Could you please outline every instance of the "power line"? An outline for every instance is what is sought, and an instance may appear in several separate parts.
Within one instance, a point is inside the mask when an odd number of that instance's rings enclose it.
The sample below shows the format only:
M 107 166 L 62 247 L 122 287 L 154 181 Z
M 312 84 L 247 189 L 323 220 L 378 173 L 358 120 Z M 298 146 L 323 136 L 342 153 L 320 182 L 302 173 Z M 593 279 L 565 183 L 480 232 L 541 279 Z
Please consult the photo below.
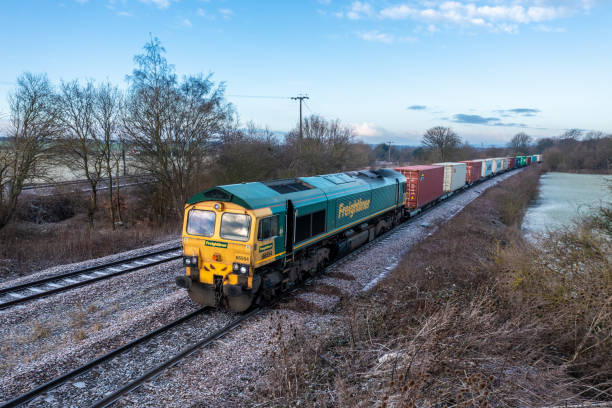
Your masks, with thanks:
M 310 113 L 311 115 L 315 115 L 314 114 L 310 107 L 309 108 L 309 104 L 305 101 L 304 100 L 304 104 L 307 109 Z
M 273 99 L 293 99 L 289 97 L 278 96 L 274 96 L 254 95 L 247 95 L 233 94 L 224 95 L 227 97 L 231 97 L 250 98 L 254 98 Z

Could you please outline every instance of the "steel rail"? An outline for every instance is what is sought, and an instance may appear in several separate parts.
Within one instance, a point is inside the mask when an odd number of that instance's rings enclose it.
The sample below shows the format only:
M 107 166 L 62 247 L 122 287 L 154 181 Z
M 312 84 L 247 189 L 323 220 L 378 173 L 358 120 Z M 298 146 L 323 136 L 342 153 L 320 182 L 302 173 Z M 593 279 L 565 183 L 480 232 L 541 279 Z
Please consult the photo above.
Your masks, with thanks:
M 26 283 L 0 289 L 0 296 L 8 296 L 12 294 L 15 299 L 4 301 L 0 300 L 0 309 L 6 308 L 32 300 L 86 285 L 120 275 L 181 258 L 181 255 L 177 255 L 144 263 L 139 262 L 143 260 L 179 250 L 182 246 L 175 246 L 170 248 L 127 259 L 118 260 L 99 265 L 93 266 L 79 270 L 57 275 Z M 89 276 L 84 280 L 48 289 L 32 289 L 52 283 L 60 281 L 81 275 L 103 271 L 104 270 L 110 270 L 110 272 L 105 274 L 94 277 Z M 18 292 L 30 289 L 35 293 L 28 295 L 19 295 Z M 116 271 L 110 268 L 121 266 L 130 265 L 137 264 L 124 269 Z
M 28 392 L 13 399 L 0 406 L 0 408 L 5 408 L 14 407 L 28 402 L 45 392 L 52 389 L 81 374 L 88 371 L 118 355 L 141 344 L 150 339 L 157 336 L 182 323 L 208 310 L 208 307 L 203 307 L 166 325 L 140 337 L 97 358 L 67 373 L 53 379 L 33 389 Z
M 262 311 L 264 308 L 258 307 L 243 315 L 241 315 L 223 328 L 195 344 L 185 349 L 163 363 L 155 367 L 139 377 L 126 384 L 119 389 L 90 405 L 90 408 L 97 408 L 106 407 L 112 404 L 124 395 L 141 386 L 143 383 L 157 375 L 167 368 L 174 366 L 183 359 L 187 357 L 199 349 L 207 347 L 233 330 L 246 320 Z

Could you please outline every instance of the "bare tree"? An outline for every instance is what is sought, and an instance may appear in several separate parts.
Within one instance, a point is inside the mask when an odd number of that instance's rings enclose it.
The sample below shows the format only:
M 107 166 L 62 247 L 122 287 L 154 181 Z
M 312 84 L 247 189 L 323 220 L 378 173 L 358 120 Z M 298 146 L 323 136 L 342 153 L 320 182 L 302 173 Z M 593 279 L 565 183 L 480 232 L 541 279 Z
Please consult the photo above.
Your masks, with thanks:
M 36 75 L 29 73 L 24 73 L 18 78 L 16 91 L 9 96 L 10 118 L 10 127 L 8 133 L 8 142 L 0 148 L 0 228 L 5 227 L 14 214 L 24 183 L 28 180 L 43 172 L 48 143 L 52 138 L 58 134 L 58 111 L 56 107 L 53 89 L 46 75 Z
M 317 115 L 312 115 L 303 121 L 303 138 L 299 139 L 299 125 L 287 134 L 285 139 L 287 152 L 286 157 L 290 161 L 288 165 L 289 175 L 310 175 L 358 168 L 367 166 L 370 161 L 369 154 L 365 155 L 356 153 L 364 153 L 359 149 L 355 149 L 353 129 L 344 125 L 338 120 L 329 120 Z
M 223 133 L 220 143 L 217 148 L 216 162 L 214 170 L 210 172 L 214 177 L 213 184 L 225 184 L 249 181 L 254 181 L 278 178 L 284 176 L 284 170 L 279 164 L 282 158 L 280 143 L 269 129 L 259 129 L 252 123 L 247 123 L 246 129 L 241 129 L 236 125 L 228 128 Z
M 77 80 L 66 83 L 62 82 L 60 87 L 59 104 L 61 111 L 60 119 L 65 131 L 64 136 L 58 142 L 62 156 L 62 162 L 75 173 L 77 177 L 84 176 L 89 185 L 90 195 L 88 210 L 89 225 L 93 227 L 95 214 L 97 210 L 97 193 L 98 185 L 103 177 L 103 164 L 104 160 L 103 145 L 94 131 L 94 119 L 95 87 L 93 83 L 89 82 L 82 86 Z
M 425 147 L 435 152 L 441 161 L 449 160 L 451 152 L 459 146 L 461 142 L 461 138 L 450 128 L 439 126 L 427 130 L 423 136 L 422 143 Z
M 528 152 L 529 146 L 532 142 L 532 137 L 527 134 L 523 132 L 519 132 L 513 137 L 508 144 L 508 148 L 516 155 L 522 154 L 526 154 Z
M 95 93 L 93 114 L 95 124 L 94 129 L 95 139 L 100 141 L 101 145 L 101 152 L 103 159 L 104 172 L 108 181 L 108 193 L 110 212 L 110 218 L 113 230 L 115 229 L 116 215 L 121 222 L 121 214 L 119 190 L 119 174 L 114 180 L 113 175 L 113 170 L 119 168 L 119 163 L 122 157 L 121 152 L 116 148 L 119 141 L 119 132 L 121 124 L 121 115 L 122 95 L 118 88 L 108 83 L 103 83 L 96 88 Z M 116 195 L 114 195 L 114 185 L 115 181 L 117 185 Z
M 582 130 L 573 128 L 575 129 L 570 129 L 564 132 L 560 137 L 561 140 L 571 140 L 575 141 L 579 140 L 582 136 Z
M 128 78 L 130 86 L 123 123 L 124 131 L 131 145 L 139 155 L 137 167 L 154 176 L 158 181 L 161 198 L 180 217 L 183 211 L 183 205 L 194 190 L 194 186 L 206 160 L 208 152 L 208 144 L 211 139 L 218 137 L 232 113 L 231 106 L 223 102 L 224 84 L 215 85 L 210 76 L 188 76 L 179 83 L 172 67 L 163 55 L 165 51 L 158 39 L 153 39 L 144 46 L 144 53 L 135 57 L 137 67 Z

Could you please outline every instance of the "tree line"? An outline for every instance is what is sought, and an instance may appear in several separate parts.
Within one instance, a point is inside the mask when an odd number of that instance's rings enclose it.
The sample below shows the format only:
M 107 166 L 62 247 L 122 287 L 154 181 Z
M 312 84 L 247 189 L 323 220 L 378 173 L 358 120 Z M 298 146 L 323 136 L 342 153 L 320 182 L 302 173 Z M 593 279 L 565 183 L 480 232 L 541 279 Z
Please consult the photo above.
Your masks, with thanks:
M 136 173 L 149 175 L 154 180 L 147 192 L 151 210 L 148 216 L 157 220 L 181 219 L 184 204 L 190 195 L 212 185 L 319 174 L 364 168 L 389 159 L 395 163 L 427 163 L 543 152 L 553 170 L 566 170 L 574 168 L 609 169 L 611 135 L 595 132 L 584 135 L 578 130 L 571 130 L 556 138 L 534 139 L 523 132 L 516 134 L 506 147 L 475 148 L 448 127 L 437 126 L 425 131 L 419 147 L 399 147 L 382 144 L 373 147 L 356 141 L 353 127 L 315 115 L 305 118 L 301 138 L 298 125 L 282 137 L 252 123 L 241 126 L 234 108 L 225 98 L 225 83 L 213 81 L 212 74 L 179 76 L 165 58 L 165 50 L 158 39 L 154 38 L 144 45 L 142 54 L 134 56 L 135 67 L 127 78 L 128 88 L 124 92 L 111 83 L 73 80 L 54 86 L 45 74 L 25 73 L 18 77 L 16 89 L 9 97 L 9 129 L 0 141 L 0 229 L 13 218 L 23 186 L 31 180 L 45 178 L 53 166 L 62 165 L 88 180 L 87 218 L 90 226 L 94 226 L 98 210 L 100 185 L 104 182 L 110 210 L 107 221 L 113 226 L 122 222 L 122 201 L 119 180 L 125 167 L 125 151 L 129 150 L 130 166 Z
M 151 216 L 159 220 L 181 219 L 184 204 L 190 195 L 210 185 L 348 170 L 365 167 L 371 164 L 370 147 L 355 142 L 355 134 L 350 126 L 314 115 L 305 119 L 301 138 L 297 127 L 281 139 L 267 129 L 258 129 L 252 122 L 241 128 L 233 106 L 224 99 L 225 84 L 213 81 L 212 74 L 179 77 L 165 57 L 165 50 L 156 37 L 145 45 L 142 53 L 134 57 L 135 69 L 127 76 L 128 88 L 125 92 L 109 82 L 97 83 L 93 81 L 62 81 L 56 88 L 44 74 L 23 73 L 17 80 L 16 88 L 9 98 L 9 128 L 0 144 L 0 228 L 6 226 L 15 213 L 20 195 L 26 183 L 35 179 L 46 179 L 52 166 L 63 165 L 87 180 L 89 193 L 87 214 L 90 226 L 94 226 L 99 205 L 100 184 L 105 182 L 110 208 L 108 221 L 113 227 L 122 220 L 119 181 L 126 148 L 130 153 L 130 167 L 140 174 L 146 174 L 154 179 L 149 194 Z

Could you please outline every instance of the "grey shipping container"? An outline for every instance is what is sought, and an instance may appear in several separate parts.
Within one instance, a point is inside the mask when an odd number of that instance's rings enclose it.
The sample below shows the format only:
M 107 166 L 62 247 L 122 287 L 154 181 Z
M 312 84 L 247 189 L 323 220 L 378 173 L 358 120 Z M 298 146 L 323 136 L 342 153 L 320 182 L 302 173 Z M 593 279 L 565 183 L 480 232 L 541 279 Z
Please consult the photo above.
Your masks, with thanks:
M 466 183 L 466 177 L 467 167 L 465 163 L 449 162 L 442 163 L 435 163 L 434 165 L 444 166 L 444 177 L 443 192 L 451 192 L 463 187 Z

